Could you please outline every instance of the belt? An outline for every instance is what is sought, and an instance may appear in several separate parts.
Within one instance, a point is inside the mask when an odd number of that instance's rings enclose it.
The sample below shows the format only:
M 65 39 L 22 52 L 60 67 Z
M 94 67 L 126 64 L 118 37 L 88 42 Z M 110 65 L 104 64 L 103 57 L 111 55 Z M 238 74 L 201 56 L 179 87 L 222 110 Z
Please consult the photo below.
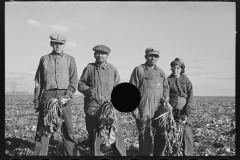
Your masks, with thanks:
M 44 91 L 55 91 L 60 90 L 58 88 L 55 88 L 46 90 Z

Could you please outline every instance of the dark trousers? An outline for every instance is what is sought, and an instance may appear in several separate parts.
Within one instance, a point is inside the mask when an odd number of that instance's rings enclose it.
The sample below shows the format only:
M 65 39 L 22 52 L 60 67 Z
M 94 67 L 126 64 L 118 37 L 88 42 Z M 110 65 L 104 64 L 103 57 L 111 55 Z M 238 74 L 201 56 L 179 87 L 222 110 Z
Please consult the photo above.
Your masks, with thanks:
M 193 135 L 191 126 L 187 125 L 184 126 L 183 137 L 183 141 L 182 139 L 183 145 L 183 156 L 193 156 Z M 164 151 L 166 146 L 165 145 L 166 141 L 164 133 L 164 129 L 159 129 L 158 131 L 157 129 L 154 139 L 154 151 L 153 156 L 165 156 Z M 157 138 L 156 136 L 157 134 Z
M 163 134 L 165 130 L 164 128 L 159 126 L 159 120 L 155 121 L 153 121 L 153 125 L 156 129 L 156 133 L 154 139 L 154 151 L 153 156 L 165 156 L 164 152 L 165 148 L 166 138 L 165 140 L 165 135 Z M 183 147 L 182 145 L 183 152 L 183 156 L 193 156 L 193 142 L 194 144 L 192 128 L 188 123 L 184 125 L 183 132 L 183 141 L 182 139 Z M 191 117 L 189 117 L 189 121 L 191 122 Z M 176 117 L 178 118 L 177 115 Z M 157 138 L 156 136 L 157 134 Z
M 159 115 L 159 110 L 157 110 L 155 114 L 154 118 L 148 118 L 146 122 L 153 125 L 152 126 L 156 129 L 156 131 L 155 135 L 152 135 L 152 133 L 150 129 L 140 121 L 136 118 L 136 122 L 139 133 L 139 156 L 152 156 L 150 155 L 157 156 L 165 156 L 164 152 L 165 150 L 166 145 L 166 141 L 164 131 L 165 133 L 165 128 L 159 126 L 159 119 L 155 120 L 152 120 Z M 187 123 L 184 127 L 183 136 L 183 155 L 186 156 L 193 156 L 193 135 L 191 125 L 190 127 Z
M 150 124 L 152 122 L 152 124 L 156 131 L 155 135 L 153 135 L 152 131 L 145 125 L 140 121 L 137 119 L 136 118 L 136 122 L 139 133 L 139 138 L 138 136 L 139 144 L 139 156 L 161 156 L 164 154 L 162 153 L 165 147 L 165 137 L 162 131 L 163 129 L 159 127 L 159 125 L 153 121 L 152 121 L 149 118 L 146 122 Z M 153 153 L 153 149 L 154 147 L 154 151 Z
M 193 156 L 193 142 L 194 144 L 193 136 L 192 127 L 187 124 L 186 124 L 184 128 L 183 137 L 183 155 L 186 156 Z
M 69 103 L 67 103 L 67 104 L 63 109 L 63 117 L 64 121 L 61 126 L 62 140 L 63 140 L 64 154 L 66 156 L 78 156 L 80 155 L 79 152 L 77 145 L 77 144 L 74 139 L 74 132 L 72 122 L 72 113 L 71 106 L 73 106 Z M 39 132 L 40 127 L 44 125 L 43 116 L 43 106 L 42 104 L 39 113 L 38 121 L 37 125 L 37 129 L 35 137 L 35 147 L 33 155 L 36 156 L 47 156 L 49 143 L 50 138 L 44 135 L 40 135 Z M 61 90 L 62 91 L 47 91 L 43 93 L 42 98 L 42 102 L 49 100 L 51 98 L 58 98 L 65 95 L 65 91 Z
M 98 129 L 98 120 L 97 116 L 87 115 L 87 113 L 85 118 L 86 124 L 86 128 L 88 132 L 89 136 L 89 147 L 92 152 L 95 156 L 100 156 L 102 155 L 100 151 L 101 140 L 101 136 Z M 115 135 L 115 143 L 112 144 L 111 147 L 115 156 L 126 156 L 126 150 L 125 145 L 123 139 L 123 135 L 121 125 L 118 120 L 116 123 L 116 125 L 117 131 Z

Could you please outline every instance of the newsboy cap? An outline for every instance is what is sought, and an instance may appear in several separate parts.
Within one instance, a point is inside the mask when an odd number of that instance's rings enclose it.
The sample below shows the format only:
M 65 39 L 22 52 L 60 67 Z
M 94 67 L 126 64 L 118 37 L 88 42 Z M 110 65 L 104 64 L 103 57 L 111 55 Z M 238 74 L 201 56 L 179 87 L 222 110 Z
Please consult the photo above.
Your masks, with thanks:
M 185 68 L 185 63 L 183 59 L 179 57 L 177 58 L 175 58 L 174 61 L 171 62 L 170 66 L 172 67 L 174 65 L 178 65 L 183 68 Z
M 154 47 L 150 47 L 145 50 L 146 55 L 150 54 L 154 54 L 159 56 L 160 52 L 159 49 L 153 48 Z
M 53 34 L 49 34 L 51 35 L 49 36 L 51 40 L 51 41 L 55 42 L 64 43 L 67 41 L 67 37 L 58 33 L 51 33 Z
M 100 51 L 108 54 L 109 53 L 111 52 L 110 48 L 104 45 L 97 45 L 92 49 L 95 51 Z

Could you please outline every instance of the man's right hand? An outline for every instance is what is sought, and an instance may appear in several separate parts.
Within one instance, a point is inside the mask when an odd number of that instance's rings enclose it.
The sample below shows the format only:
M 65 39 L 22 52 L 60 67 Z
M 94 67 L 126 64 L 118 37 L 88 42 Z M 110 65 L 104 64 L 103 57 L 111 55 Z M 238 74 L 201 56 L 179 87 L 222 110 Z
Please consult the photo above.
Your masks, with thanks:
M 34 105 L 35 113 L 39 112 L 39 100 L 34 100 Z
M 87 93 L 86 91 L 87 95 L 92 96 L 93 96 L 96 91 L 92 88 L 87 89 Z
M 140 117 L 138 108 L 132 112 L 132 116 L 135 118 Z

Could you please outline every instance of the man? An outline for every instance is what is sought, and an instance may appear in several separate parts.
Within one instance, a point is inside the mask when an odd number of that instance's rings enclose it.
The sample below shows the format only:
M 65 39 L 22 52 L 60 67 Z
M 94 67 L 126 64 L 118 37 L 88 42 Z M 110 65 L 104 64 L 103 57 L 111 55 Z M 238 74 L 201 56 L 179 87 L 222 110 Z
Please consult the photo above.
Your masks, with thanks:
M 50 53 L 41 57 L 37 71 L 35 77 L 35 83 L 34 102 L 35 108 L 39 113 L 37 128 L 35 139 L 35 146 L 34 155 L 47 156 L 48 150 L 49 141 L 49 137 L 42 133 L 42 129 L 44 124 L 43 114 L 44 108 L 44 103 L 52 98 L 73 97 L 77 87 L 78 76 L 77 75 L 77 70 L 75 60 L 73 57 L 63 52 L 67 39 L 66 37 L 58 33 L 54 33 L 49 36 L 51 40 L 50 45 L 54 50 Z M 72 117 L 71 102 L 69 101 L 63 109 L 63 117 L 64 121 L 61 127 L 62 136 L 64 151 L 64 155 L 69 156 L 74 156 L 79 155 L 78 149 L 74 139 L 74 132 L 72 122 Z
M 159 150 L 162 150 L 160 144 L 163 143 L 165 144 L 164 138 L 163 129 L 159 127 L 159 123 L 153 119 L 160 115 L 160 113 L 162 110 L 161 102 L 168 101 L 169 97 L 169 93 L 168 88 L 169 90 L 168 82 L 165 74 L 163 70 L 159 68 L 156 64 L 159 58 L 160 53 L 158 49 L 154 48 L 148 48 L 145 50 L 145 54 L 146 63 L 142 64 L 134 69 L 131 76 L 129 83 L 133 84 L 139 89 L 141 96 L 141 100 L 139 105 L 137 109 L 131 113 L 135 119 L 136 117 L 136 122 L 139 133 L 139 156 L 152 156 L 152 133 L 150 129 L 137 118 L 139 117 L 148 124 L 152 124 L 156 131 L 154 138 L 154 151 L 153 155 L 164 155 L 161 153 L 159 153 Z
M 79 92 L 83 93 L 85 97 L 84 98 L 84 111 L 86 115 L 85 119 L 86 123 L 86 128 L 88 132 L 89 136 L 89 147 L 95 156 L 101 156 L 100 148 L 101 140 L 101 135 L 99 131 L 99 127 L 98 118 L 100 114 L 101 110 L 101 104 L 103 104 L 104 100 L 111 98 L 111 93 L 114 87 L 120 83 L 120 77 L 118 72 L 116 68 L 112 65 L 106 61 L 111 51 L 110 48 L 104 45 L 98 45 L 93 48 L 94 52 L 94 56 L 96 60 L 95 63 L 90 63 L 86 66 L 78 83 L 78 88 Z M 116 125 L 117 131 L 115 137 L 115 142 L 111 146 L 113 150 L 115 155 L 119 155 L 126 156 L 126 152 L 125 145 L 123 139 L 122 129 L 120 124 L 117 119 Z M 104 99 L 100 97 L 103 95 Z M 118 113 L 117 115 L 119 120 Z

